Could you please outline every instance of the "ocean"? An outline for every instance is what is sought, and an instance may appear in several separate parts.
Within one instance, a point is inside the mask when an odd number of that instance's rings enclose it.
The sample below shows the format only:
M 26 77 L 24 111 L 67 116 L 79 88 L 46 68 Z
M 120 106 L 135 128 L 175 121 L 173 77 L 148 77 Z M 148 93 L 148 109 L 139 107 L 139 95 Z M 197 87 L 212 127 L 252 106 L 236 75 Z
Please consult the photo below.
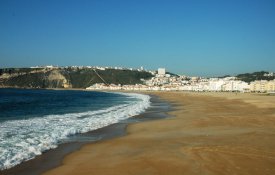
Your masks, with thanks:
M 19 89 L 0 89 L 0 170 L 8 169 L 24 161 L 32 159 L 38 155 L 40 155 L 47 150 L 55 148 L 60 144 L 67 142 L 77 134 L 92 131 L 121 121 L 144 112 L 150 105 L 150 96 L 131 93 L 115 93 L 69 90 L 41 90 Z

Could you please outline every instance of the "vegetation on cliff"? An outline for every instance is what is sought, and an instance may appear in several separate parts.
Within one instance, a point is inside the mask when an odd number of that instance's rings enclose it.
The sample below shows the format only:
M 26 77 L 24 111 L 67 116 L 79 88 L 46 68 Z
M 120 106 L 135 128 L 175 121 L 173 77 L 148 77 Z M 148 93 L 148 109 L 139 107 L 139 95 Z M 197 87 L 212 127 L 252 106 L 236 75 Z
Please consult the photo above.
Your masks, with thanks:
M 145 71 L 131 70 L 122 70 L 110 69 L 102 70 L 90 68 L 85 68 L 70 67 L 66 68 L 10 68 L 0 69 L 0 86 L 5 87 L 15 87 L 38 88 L 85 88 L 90 86 L 96 83 L 119 84 L 133 84 L 142 83 L 141 79 L 148 79 L 152 77 L 151 73 Z
M 251 82 L 257 80 L 271 80 L 275 79 L 275 76 L 273 75 L 274 76 L 270 75 L 268 76 L 266 75 L 270 73 L 265 71 L 259 71 L 261 72 L 246 73 L 237 75 L 236 77 L 241 80 L 247 82 Z

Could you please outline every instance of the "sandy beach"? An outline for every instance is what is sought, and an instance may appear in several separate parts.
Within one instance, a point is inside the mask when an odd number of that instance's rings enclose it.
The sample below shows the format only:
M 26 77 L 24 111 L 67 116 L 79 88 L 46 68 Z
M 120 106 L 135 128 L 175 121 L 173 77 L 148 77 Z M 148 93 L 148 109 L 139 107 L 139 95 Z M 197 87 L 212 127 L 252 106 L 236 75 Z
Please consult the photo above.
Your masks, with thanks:
M 153 95 L 157 95 L 175 105 L 175 110 L 168 112 L 172 117 L 164 119 L 144 122 L 128 125 L 127 130 L 127 135 L 121 137 L 85 145 L 78 151 L 72 153 L 65 157 L 62 165 L 45 173 L 46 175 L 75 174 L 102 174 L 106 175 L 111 174 L 144 174 L 156 174 L 221 175 L 226 174 L 230 175 L 234 174 L 249 175 L 255 174 L 264 175 L 271 175 L 275 174 L 275 101 L 275 96 L 266 96 L 254 94 L 212 93 L 194 93 L 172 92 L 154 92 Z

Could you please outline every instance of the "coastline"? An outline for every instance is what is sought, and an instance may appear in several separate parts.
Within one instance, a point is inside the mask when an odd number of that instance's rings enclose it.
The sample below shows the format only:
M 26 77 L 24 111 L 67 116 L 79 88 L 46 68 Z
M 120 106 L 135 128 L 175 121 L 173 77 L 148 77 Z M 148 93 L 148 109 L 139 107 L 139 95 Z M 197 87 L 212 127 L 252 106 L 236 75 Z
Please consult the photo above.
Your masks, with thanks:
M 170 110 L 171 106 L 168 103 L 158 98 L 157 96 L 151 95 L 150 102 L 151 100 L 151 105 L 145 112 L 122 121 L 96 130 L 81 134 L 75 135 L 76 141 L 65 143 L 60 144 L 57 148 L 49 150 L 38 156 L 33 159 L 29 160 L 7 170 L 0 171 L 0 174 L 7 175 L 33 175 L 40 174 L 58 166 L 62 165 L 62 160 L 69 154 L 78 150 L 83 146 L 90 143 L 99 142 L 123 136 L 126 134 L 126 128 L 128 124 L 139 122 L 164 118 L 169 117 L 165 114 Z M 65 90 L 63 89 L 50 89 L 53 90 Z M 153 112 L 155 116 L 151 117 L 151 115 Z
M 228 97 L 222 94 L 211 94 L 175 92 L 142 92 L 146 94 L 156 95 L 163 99 L 175 105 L 177 108 L 167 113 L 173 117 L 162 120 L 143 122 L 128 125 L 127 130 L 127 135 L 112 139 L 84 145 L 81 149 L 66 156 L 61 166 L 46 172 L 45 175 L 62 174 L 171 174 L 205 174 L 275 174 L 275 153 L 274 149 L 275 145 L 274 137 L 275 135 L 275 114 L 274 97 L 258 96 L 252 94 L 246 95 L 238 94 L 238 97 L 233 97 L 233 93 Z

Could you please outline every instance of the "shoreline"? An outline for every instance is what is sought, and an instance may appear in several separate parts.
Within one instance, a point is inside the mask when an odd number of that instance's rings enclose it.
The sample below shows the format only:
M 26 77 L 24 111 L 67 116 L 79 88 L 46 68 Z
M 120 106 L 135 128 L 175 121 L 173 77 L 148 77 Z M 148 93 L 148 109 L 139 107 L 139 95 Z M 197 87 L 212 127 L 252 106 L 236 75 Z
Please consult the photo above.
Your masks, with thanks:
M 140 92 L 134 92 L 154 96 L 169 103 L 172 107 L 172 110 L 165 109 L 170 117 L 165 120 L 150 120 L 146 122 L 141 122 L 133 121 L 124 125 L 122 135 L 93 142 L 83 144 L 75 150 L 68 152 L 58 159 L 59 163 L 54 166 L 46 168 L 38 173 L 31 174 L 39 174 L 43 173 L 47 175 L 56 174 L 127 174 L 169 174 L 169 172 L 175 172 L 172 174 L 229 174 L 274 174 L 275 152 L 270 148 L 275 148 L 275 141 L 272 140 L 275 136 L 275 96 L 269 96 L 261 94 L 245 94 L 205 92 Z M 8 174 L 20 174 L 24 175 L 33 172 L 32 165 L 26 165 L 27 173 L 22 173 L 20 169 Z M 59 146 L 61 151 L 67 150 Z M 81 164 L 80 168 L 75 165 Z M 113 128 L 112 132 L 118 130 Z M 105 165 L 109 163 L 110 161 L 112 165 Z M 87 152 L 92 156 L 88 157 Z M 149 111 L 148 116 L 152 116 Z M 122 91 L 126 93 L 131 91 Z
M 217 95 L 211 93 L 207 94 L 175 92 L 152 92 L 148 94 L 152 94 L 156 95 L 176 106 L 176 108 L 168 113 L 172 117 L 165 120 L 159 120 L 130 124 L 127 128 L 127 135 L 121 137 L 85 145 L 81 149 L 70 154 L 64 158 L 62 165 L 45 173 L 46 175 L 63 174 L 172 174 L 187 174 L 191 175 L 208 174 L 226 175 L 233 174 L 274 174 L 275 170 L 274 166 L 275 162 L 275 140 L 273 139 L 275 135 L 275 115 L 274 96 L 239 95 L 238 97 L 228 97 L 223 94 Z M 264 101 L 264 105 L 260 104 Z
M 92 131 L 85 133 L 72 136 L 78 138 L 73 142 L 59 144 L 57 148 L 49 150 L 38 156 L 33 159 L 24 162 L 9 169 L 4 170 L 0 172 L 0 174 L 7 175 L 32 175 L 41 174 L 51 169 L 59 166 L 62 164 L 62 160 L 69 154 L 78 150 L 82 147 L 87 144 L 99 142 L 119 137 L 126 135 L 126 128 L 128 124 L 134 123 L 165 118 L 169 116 L 164 113 L 169 111 L 171 107 L 168 103 L 158 98 L 160 97 L 150 95 L 151 106 L 144 112 L 140 114 L 127 119 L 117 123 Z M 155 117 L 149 117 L 153 112 Z M 79 138 L 84 138 L 80 142 Z

